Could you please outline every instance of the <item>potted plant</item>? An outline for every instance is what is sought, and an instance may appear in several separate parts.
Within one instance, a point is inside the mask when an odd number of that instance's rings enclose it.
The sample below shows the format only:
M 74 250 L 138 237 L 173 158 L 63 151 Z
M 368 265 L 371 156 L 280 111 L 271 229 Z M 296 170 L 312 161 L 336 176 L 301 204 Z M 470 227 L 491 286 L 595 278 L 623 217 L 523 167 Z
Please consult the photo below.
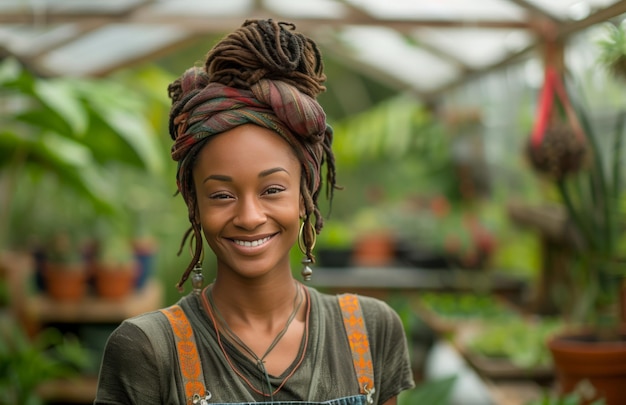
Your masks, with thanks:
M 100 297 L 114 300 L 123 298 L 129 295 L 134 289 L 139 267 L 132 244 L 131 240 L 123 235 L 117 234 L 116 233 L 99 240 L 96 250 L 96 256 L 94 260 L 94 278 L 96 294 Z
M 626 343 L 620 311 L 620 296 L 623 292 L 623 281 L 626 268 L 625 262 L 626 216 L 624 210 L 624 186 L 622 177 L 624 148 L 624 113 L 618 114 L 613 133 L 599 133 L 593 124 L 588 110 L 579 99 L 569 98 L 555 72 L 546 71 L 546 82 L 554 85 L 553 89 L 567 118 L 564 126 L 550 128 L 548 123 L 555 124 L 554 117 L 544 116 L 543 127 L 533 133 L 531 149 L 543 147 L 550 154 L 540 155 L 546 158 L 551 176 L 566 213 L 565 218 L 573 236 L 569 277 L 567 281 L 568 301 L 562 304 L 564 316 L 571 326 L 569 331 L 556 335 L 547 342 L 552 353 L 561 392 L 571 392 L 583 380 L 589 381 L 595 388 L 598 397 L 605 398 L 607 405 L 626 403 L 626 391 L 623 386 L 626 376 Z M 604 46 L 604 51 L 618 47 L 624 52 L 624 29 L 612 31 L 612 38 Z M 546 132 L 553 130 L 550 140 Z
M 86 294 L 88 289 L 88 268 L 75 237 L 69 231 L 58 231 L 53 234 L 52 237 L 43 250 L 43 256 L 41 260 L 41 268 L 43 285 L 44 289 L 49 296 L 55 300 L 73 302 L 81 300 Z

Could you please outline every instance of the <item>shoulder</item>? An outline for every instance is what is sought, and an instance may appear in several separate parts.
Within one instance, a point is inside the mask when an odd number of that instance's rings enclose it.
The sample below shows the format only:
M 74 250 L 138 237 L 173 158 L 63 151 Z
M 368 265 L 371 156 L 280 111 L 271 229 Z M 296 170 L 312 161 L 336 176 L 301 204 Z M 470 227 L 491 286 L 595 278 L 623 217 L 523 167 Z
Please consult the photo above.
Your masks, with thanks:
M 402 326 L 400 318 L 394 309 L 387 303 L 377 298 L 355 294 L 358 299 L 367 328 L 373 333 L 375 328 L 384 330 L 390 328 L 402 331 Z M 312 298 L 320 307 L 324 309 L 326 313 L 335 313 L 341 317 L 341 309 L 339 303 L 339 297 L 344 294 L 333 294 L 321 293 L 314 289 L 310 289 Z
M 150 341 L 153 346 L 161 346 L 169 341 L 174 337 L 168 319 L 164 313 L 170 308 L 175 307 L 172 306 L 149 312 L 124 320 L 110 336 L 110 340 L 122 339 L 124 340 L 129 339 L 143 345 L 146 341 Z M 184 310 L 182 311 L 189 316 L 189 297 L 185 296 L 176 305 Z

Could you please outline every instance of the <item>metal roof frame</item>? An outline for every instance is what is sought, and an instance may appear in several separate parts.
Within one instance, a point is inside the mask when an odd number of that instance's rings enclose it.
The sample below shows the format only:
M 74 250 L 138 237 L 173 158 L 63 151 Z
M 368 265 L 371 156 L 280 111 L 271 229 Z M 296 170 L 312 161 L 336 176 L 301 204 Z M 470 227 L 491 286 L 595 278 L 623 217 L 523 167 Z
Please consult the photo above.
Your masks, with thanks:
M 180 47 L 208 34 L 220 35 L 238 27 L 247 18 L 270 18 L 294 22 L 299 30 L 307 33 L 329 52 L 355 69 L 384 82 L 413 92 L 422 98 L 431 99 L 471 79 L 520 60 L 540 47 L 544 39 L 541 34 L 542 25 L 550 24 L 560 41 L 591 26 L 626 14 L 626 0 L 475 0 L 468 6 L 460 0 L 442 0 L 434 3 L 426 0 L 396 0 L 385 2 L 370 0 L 301 0 L 289 3 L 284 0 L 231 0 L 227 3 L 219 0 L 63 0 L 6 0 L 0 7 L 0 56 L 15 56 L 31 69 L 43 76 L 72 75 L 98 77 L 167 55 Z M 413 63 L 401 66 L 392 51 Z M 136 40 L 135 48 L 123 49 L 131 39 Z M 461 42 L 472 35 L 477 39 L 468 45 Z M 480 50 L 486 56 L 481 60 L 473 50 Z M 563 12 L 578 7 L 578 14 Z M 370 41 L 363 34 L 364 30 L 370 30 Z M 508 31 L 512 42 L 504 44 Z M 396 42 L 381 42 L 386 37 Z M 374 49 L 380 54 L 367 54 Z M 463 50 L 469 50 L 463 59 Z

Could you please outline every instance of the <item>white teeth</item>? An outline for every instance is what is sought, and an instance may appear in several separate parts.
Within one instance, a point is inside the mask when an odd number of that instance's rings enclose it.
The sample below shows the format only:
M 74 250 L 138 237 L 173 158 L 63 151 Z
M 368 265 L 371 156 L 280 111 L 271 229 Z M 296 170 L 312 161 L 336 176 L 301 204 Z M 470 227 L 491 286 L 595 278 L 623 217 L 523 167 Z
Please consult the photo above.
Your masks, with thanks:
M 248 247 L 253 247 L 261 245 L 268 241 L 269 241 L 270 237 L 267 237 L 262 239 L 254 241 L 248 241 L 234 240 L 235 243 L 241 246 Z

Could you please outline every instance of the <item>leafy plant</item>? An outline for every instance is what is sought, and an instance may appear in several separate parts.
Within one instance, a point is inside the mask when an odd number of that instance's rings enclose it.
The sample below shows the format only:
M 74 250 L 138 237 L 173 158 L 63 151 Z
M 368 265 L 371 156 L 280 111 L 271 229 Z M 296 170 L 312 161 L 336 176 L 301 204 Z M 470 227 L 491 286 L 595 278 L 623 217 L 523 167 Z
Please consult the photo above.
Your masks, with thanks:
M 27 336 L 19 324 L 5 314 L 0 314 L 0 405 L 36 405 L 43 404 L 43 400 L 38 393 L 38 387 L 44 382 L 57 378 L 70 378 L 76 375 L 88 365 L 88 357 L 77 339 L 62 335 L 57 329 L 50 328 L 39 333 L 33 340 Z
M 483 323 L 482 328 L 468 340 L 467 347 L 471 352 L 488 357 L 506 359 L 516 366 L 525 369 L 551 366 L 552 362 L 551 354 L 545 343 L 547 339 L 562 328 L 563 324 L 561 320 L 545 318 L 529 321 L 520 317 L 514 317 L 506 319 L 487 320 Z
M 604 399 L 599 399 L 589 402 L 588 398 L 592 398 L 594 390 L 593 389 L 586 380 L 582 380 L 577 386 L 575 390 L 566 394 L 557 394 L 550 392 L 545 392 L 542 398 L 527 403 L 524 405 L 605 405 L 606 403 Z
M 452 392 L 458 376 L 456 375 L 452 375 L 447 377 L 433 380 L 428 380 L 420 383 L 412 390 L 401 393 L 398 400 L 399 405 L 427 404 L 432 405 L 448 405 L 450 396 Z
M 612 23 L 605 24 L 606 32 L 606 36 L 598 41 L 598 46 L 600 47 L 601 51 L 598 62 L 607 69 L 611 73 L 621 80 L 626 80 L 626 21 L 622 21 L 618 26 Z
M 42 185 L 57 182 L 56 192 L 73 194 L 100 214 L 111 216 L 119 213 L 120 202 L 111 191 L 112 183 L 106 180 L 108 173 L 104 170 L 109 165 L 120 164 L 141 169 L 149 173 L 158 173 L 163 166 L 162 152 L 152 125 L 143 114 L 141 97 L 124 86 L 111 80 L 94 80 L 70 78 L 49 79 L 36 77 L 11 58 L 0 63 L 0 94 L 4 97 L 0 116 L 0 193 L 3 197 L 0 201 L 0 246 L 4 246 L 10 238 L 20 237 L 21 232 L 9 232 L 8 227 L 23 227 L 31 221 L 30 216 L 47 197 L 41 195 Z M 13 197 L 22 197 L 30 208 L 22 211 Z M 18 193 L 18 185 L 32 194 L 23 197 Z M 37 217 L 39 227 L 46 226 Z M 73 206 L 82 205 L 75 200 Z M 37 199 L 31 196 L 37 191 Z
M 621 261 L 626 255 L 626 218 L 624 208 L 623 161 L 626 112 L 618 113 L 612 133 L 605 134 L 598 132 L 592 123 L 589 107 L 584 105 L 582 99 L 573 99 L 573 103 L 585 133 L 592 154 L 592 165 L 579 173 L 561 178 L 556 184 L 569 218 L 575 227 L 577 246 L 571 284 L 574 294 L 571 304 L 573 309 L 568 315 L 576 322 L 594 325 L 607 331 L 615 330 L 619 322 L 617 313 L 606 309 L 615 308 L 618 301 L 621 281 L 626 273 Z
M 470 293 L 425 292 L 421 294 L 418 300 L 419 305 L 447 320 L 488 319 L 503 319 L 515 316 L 515 312 L 509 307 L 505 306 L 502 301 L 490 294 Z

